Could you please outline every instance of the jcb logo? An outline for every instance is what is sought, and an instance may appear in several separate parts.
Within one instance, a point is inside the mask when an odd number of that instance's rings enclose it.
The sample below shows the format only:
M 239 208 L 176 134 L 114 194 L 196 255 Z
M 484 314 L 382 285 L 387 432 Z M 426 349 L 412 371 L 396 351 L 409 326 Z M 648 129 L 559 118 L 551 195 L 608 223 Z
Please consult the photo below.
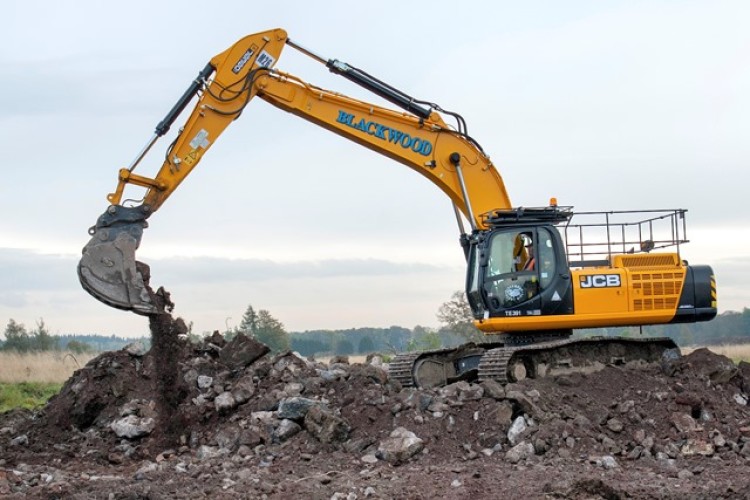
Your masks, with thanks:
M 616 287 L 621 287 L 621 279 L 620 275 L 614 274 L 600 274 L 596 275 L 586 275 L 580 277 L 580 288 L 593 288 Z

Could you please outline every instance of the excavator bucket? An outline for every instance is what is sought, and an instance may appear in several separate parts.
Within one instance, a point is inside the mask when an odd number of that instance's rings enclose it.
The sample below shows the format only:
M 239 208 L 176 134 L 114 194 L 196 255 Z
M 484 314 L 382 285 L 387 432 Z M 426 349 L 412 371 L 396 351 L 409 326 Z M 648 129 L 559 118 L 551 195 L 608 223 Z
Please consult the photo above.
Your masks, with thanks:
M 149 274 L 148 266 L 135 260 L 135 252 L 139 245 L 143 231 L 147 224 L 144 217 L 135 209 L 112 205 L 99 219 L 96 225 L 89 230 L 92 237 L 83 249 L 78 268 L 78 274 L 82 287 L 96 299 L 110 306 L 144 315 L 158 314 L 158 310 L 150 294 L 148 286 Z

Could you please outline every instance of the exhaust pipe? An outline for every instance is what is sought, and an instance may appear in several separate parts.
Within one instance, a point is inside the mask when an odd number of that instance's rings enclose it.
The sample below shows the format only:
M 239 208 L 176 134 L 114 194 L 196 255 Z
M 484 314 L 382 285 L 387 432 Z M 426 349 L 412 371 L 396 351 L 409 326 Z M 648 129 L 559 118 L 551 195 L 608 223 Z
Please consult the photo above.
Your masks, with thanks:
M 148 316 L 157 314 L 158 310 L 149 287 L 150 271 L 147 265 L 135 260 L 135 252 L 140 243 L 144 229 L 149 226 L 145 219 L 151 214 L 146 206 L 128 207 L 112 205 L 98 219 L 96 225 L 89 229 L 91 238 L 82 251 L 82 257 L 78 266 L 78 275 L 82 287 L 96 299 L 110 306 Z

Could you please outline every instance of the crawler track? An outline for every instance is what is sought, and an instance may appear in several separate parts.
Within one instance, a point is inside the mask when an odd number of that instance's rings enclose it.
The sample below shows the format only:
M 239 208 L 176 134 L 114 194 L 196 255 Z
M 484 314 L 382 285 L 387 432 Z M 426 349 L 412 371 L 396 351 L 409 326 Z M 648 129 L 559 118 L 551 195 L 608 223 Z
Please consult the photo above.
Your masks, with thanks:
M 525 345 L 508 345 L 500 343 L 486 344 L 468 344 L 455 348 L 404 354 L 396 357 L 390 365 L 390 375 L 405 387 L 434 387 L 462 379 L 494 380 L 503 384 L 522 380 L 526 378 L 539 378 L 576 373 L 590 373 L 598 371 L 609 365 L 646 365 L 660 362 L 668 355 L 679 356 L 679 348 L 670 338 L 654 338 L 630 339 L 615 337 L 592 337 L 583 339 L 565 339 L 548 341 Z

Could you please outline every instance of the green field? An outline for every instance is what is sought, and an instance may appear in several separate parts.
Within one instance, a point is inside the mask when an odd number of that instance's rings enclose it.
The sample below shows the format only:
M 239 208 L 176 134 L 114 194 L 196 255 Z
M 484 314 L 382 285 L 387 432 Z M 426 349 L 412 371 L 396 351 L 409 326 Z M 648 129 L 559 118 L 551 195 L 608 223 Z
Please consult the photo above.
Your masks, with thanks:
M 28 382 L 21 382 L 19 383 L 0 383 L 0 413 L 16 408 L 33 409 L 44 405 L 51 397 L 59 392 L 62 386 L 62 383 Z

